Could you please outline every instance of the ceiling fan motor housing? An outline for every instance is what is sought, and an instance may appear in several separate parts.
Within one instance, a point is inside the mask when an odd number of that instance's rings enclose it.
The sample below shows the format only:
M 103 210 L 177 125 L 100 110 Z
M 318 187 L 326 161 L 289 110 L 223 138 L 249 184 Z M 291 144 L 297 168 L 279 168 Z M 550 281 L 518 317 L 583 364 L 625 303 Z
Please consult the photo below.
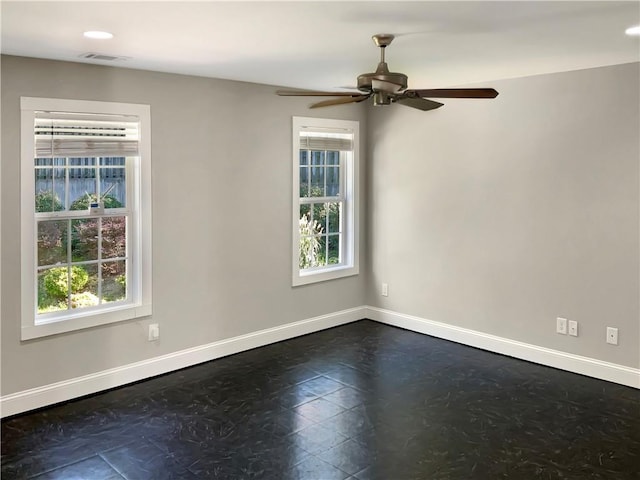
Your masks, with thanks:
M 403 90 L 407 88 L 408 77 L 401 73 L 389 72 L 385 64 L 380 64 L 376 72 L 362 74 L 358 76 L 357 85 L 358 90 L 365 92 L 369 92 L 373 91 L 372 83 L 372 79 L 388 82 L 402 86 L 399 90 Z M 384 65 L 384 69 L 379 68 Z

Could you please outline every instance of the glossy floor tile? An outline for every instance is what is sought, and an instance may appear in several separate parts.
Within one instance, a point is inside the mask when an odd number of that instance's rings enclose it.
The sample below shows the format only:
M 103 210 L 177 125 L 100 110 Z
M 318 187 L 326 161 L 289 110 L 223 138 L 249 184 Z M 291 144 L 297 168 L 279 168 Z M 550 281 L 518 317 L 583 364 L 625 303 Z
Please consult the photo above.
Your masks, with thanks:
M 509 358 L 365 320 L 239 354 L 96 395 L 2 421 L 2 479 L 223 479 L 326 480 L 589 479 L 640 479 L 640 391 L 633 389 Z

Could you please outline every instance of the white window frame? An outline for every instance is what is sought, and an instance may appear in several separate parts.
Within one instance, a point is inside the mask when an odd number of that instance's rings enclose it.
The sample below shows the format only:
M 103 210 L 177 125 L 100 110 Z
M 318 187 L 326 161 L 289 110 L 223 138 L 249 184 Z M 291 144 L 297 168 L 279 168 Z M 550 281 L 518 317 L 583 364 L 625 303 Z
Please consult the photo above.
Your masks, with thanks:
M 21 340 L 27 340 L 127 320 L 148 316 L 152 314 L 151 189 L 151 126 L 149 105 L 91 101 L 22 97 L 21 102 Z M 127 198 L 127 208 L 129 212 L 127 239 L 129 277 L 131 285 L 127 284 L 128 296 L 126 301 L 86 308 L 68 310 L 55 315 L 45 315 L 38 319 L 37 312 L 37 233 L 36 229 L 34 161 L 35 155 L 34 126 L 37 111 L 129 116 L 139 117 L 139 156 L 126 166 L 127 182 L 133 182 L 133 198 Z
M 298 286 L 356 275 L 359 273 L 359 230 L 358 226 L 359 210 L 358 192 L 357 192 L 359 169 L 359 122 L 355 121 L 302 117 L 293 117 L 292 126 L 293 145 L 292 156 L 293 160 L 292 225 L 292 286 Z M 305 130 L 310 131 L 350 133 L 353 135 L 353 145 L 351 153 L 341 153 L 340 175 L 343 198 L 342 227 L 343 234 L 340 248 L 342 260 L 339 264 L 300 270 L 299 266 L 300 244 L 300 231 L 299 227 L 300 211 L 300 133 Z

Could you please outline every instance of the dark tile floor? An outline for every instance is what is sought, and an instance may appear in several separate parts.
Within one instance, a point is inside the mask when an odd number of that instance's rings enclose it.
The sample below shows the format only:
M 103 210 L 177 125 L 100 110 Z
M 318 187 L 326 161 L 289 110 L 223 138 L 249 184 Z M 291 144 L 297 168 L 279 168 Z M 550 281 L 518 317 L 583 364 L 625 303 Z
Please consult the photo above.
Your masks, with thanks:
M 540 366 L 365 320 L 221 359 L 94 396 L 2 421 L 2 479 L 226 479 L 322 480 L 497 479 L 640 479 L 640 391 Z

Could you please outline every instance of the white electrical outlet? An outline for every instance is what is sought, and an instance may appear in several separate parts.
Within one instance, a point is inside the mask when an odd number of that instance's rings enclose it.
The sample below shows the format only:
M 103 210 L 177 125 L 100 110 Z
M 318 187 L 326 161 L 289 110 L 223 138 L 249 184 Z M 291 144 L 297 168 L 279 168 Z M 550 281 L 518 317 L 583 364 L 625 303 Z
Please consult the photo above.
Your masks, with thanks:
M 607 327 L 606 332 L 606 342 L 613 345 L 618 345 L 618 329 L 614 327 Z
M 388 297 L 388 284 L 386 283 L 382 283 L 381 291 L 381 295 L 386 297 L 387 295 Z
M 578 336 L 578 322 L 574 320 L 569 320 L 568 323 L 568 334 L 572 336 Z
M 150 324 L 148 327 L 148 341 L 155 341 L 159 339 L 159 324 Z
M 556 320 L 556 332 L 559 334 L 567 334 L 567 319 L 565 318 L 558 317 Z

